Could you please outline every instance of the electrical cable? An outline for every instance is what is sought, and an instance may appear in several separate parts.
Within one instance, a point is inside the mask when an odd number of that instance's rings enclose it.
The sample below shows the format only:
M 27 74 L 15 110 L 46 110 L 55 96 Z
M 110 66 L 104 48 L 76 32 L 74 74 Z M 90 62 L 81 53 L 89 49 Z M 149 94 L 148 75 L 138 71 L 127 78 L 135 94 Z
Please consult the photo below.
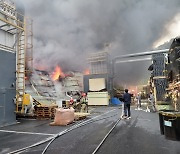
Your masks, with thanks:
M 45 143 L 49 141 L 51 142 L 50 144 L 48 143 L 49 146 L 56 138 L 65 134 L 72 130 L 85 125 L 96 121 L 93 121 L 93 119 L 96 119 L 101 116 L 110 112 L 114 111 L 116 109 L 112 109 L 114 110 L 111 110 L 95 117 L 93 117 L 93 118 L 77 124 L 72 126 L 72 127 L 69 128 L 59 133 L 54 135 L 54 136 L 46 138 L 46 139 L 41 141 L 29 146 L 13 151 L 7 154 L 14 154 L 25 151 L 30 148 L 32 148 L 40 145 Z M 104 119 L 106 118 L 103 118 L 100 120 Z M 46 150 L 45 151 L 48 149 L 46 148 L 45 148 Z M 115 116 L 114 114 L 113 116 Z M 110 117 L 112 117 L 111 115 Z

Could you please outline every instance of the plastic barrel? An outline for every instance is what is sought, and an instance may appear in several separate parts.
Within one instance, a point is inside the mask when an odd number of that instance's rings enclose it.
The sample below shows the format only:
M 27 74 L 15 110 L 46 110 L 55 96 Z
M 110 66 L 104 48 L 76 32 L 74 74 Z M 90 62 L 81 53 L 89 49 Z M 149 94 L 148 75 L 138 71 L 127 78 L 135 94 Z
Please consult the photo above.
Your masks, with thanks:
M 164 134 L 164 124 L 163 113 L 166 112 L 172 112 L 175 110 L 159 110 L 159 118 L 160 132 L 163 136 Z
M 166 138 L 172 140 L 176 140 L 180 141 L 180 112 L 163 112 L 164 124 L 164 133 Z

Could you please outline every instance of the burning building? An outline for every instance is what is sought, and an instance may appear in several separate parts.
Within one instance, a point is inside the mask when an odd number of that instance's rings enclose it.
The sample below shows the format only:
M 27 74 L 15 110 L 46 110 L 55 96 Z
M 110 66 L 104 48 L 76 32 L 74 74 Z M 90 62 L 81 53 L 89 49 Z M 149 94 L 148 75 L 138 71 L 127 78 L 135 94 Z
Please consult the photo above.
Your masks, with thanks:
M 49 105 L 56 102 L 56 98 L 57 96 L 54 84 L 48 72 L 47 71 L 35 70 L 34 70 L 31 76 L 27 81 L 26 79 L 26 85 L 25 92 L 28 93 L 35 99 L 41 103 L 47 105 Z
M 47 105 L 48 106 L 53 104 L 57 104 L 60 108 L 62 106 L 62 102 L 63 100 L 65 101 L 70 99 L 68 94 L 71 93 L 74 98 L 76 94 L 81 92 L 82 90 L 83 92 L 83 74 L 79 72 L 68 72 L 64 73 L 61 68 L 60 66 L 56 66 L 53 72 L 42 70 L 37 70 L 39 69 L 34 70 L 31 76 L 27 81 L 26 79 L 26 87 L 25 92 L 29 93 L 31 96 L 43 105 Z

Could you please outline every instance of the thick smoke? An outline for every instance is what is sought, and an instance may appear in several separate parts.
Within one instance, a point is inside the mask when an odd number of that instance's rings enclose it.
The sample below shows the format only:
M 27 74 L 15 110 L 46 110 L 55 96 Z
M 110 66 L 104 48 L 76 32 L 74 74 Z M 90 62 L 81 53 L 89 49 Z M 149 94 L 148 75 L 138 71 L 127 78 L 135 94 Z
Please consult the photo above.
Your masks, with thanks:
M 180 9 L 180 0 L 101 0 L 37 0 L 21 0 L 24 5 L 26 14 L 32 17 L 34 21 L 34 58 L 35 66 L 39 66 L 48 69 L 53 69 L 58 63 L 64 71 L 69 70 L 77 70 L 81 71 L 87 68 L 87 60 L 88 53 L 100 51 L 104 50 L 105 43 L 110 43 L 111 45 L 109 50 L 113 57 L 114 56 L 132 53 L 141 52 L 152 49 L 153 43 L 161 37 L 162 37 L 164 26 L 177 14 Z M 136 63 L 117 64 L 116 69 L 118 79 L 124 83 L 137 83 L 147 76 L 147 69 L 150 63 L 151 62 L 134 62 Z

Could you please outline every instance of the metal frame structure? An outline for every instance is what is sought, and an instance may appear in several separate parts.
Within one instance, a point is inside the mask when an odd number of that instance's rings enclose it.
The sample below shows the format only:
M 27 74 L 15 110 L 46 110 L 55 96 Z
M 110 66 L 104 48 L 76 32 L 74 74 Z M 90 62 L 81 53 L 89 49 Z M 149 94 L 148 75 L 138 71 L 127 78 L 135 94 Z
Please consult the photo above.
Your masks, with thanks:
M 150 56 L 151 56 L 155 54 L 162 53 L 166 53 L 170 50 L 168 49 L 162 49 L 164 50 L 159 50 L 149 51 L 137 53 L 132 54 L 128 54 L 120 56 L 114 57 L 111 62 L 111 68 L 110 66 L 110 62 L 108 66 L 108 62 L 110 61 L 108 57 L 107 59 L 108 52 L 100 52 L 94 53 L 89 56 L 88 61 L 90 65 L 90 74 L 98 75 L 99 74 L 107 74 L 108 78 L 108 81 L 109 89 L 111 97 L 113 97 L 114 82 L 115 74 L 114 70 L 115 68 L 115 64 L 121 63 L 134 62 L 139 61 L 143 61 L 152 60 L 152 57 L 147 57 Z M 100 70 L 97 68 L 101 68 L 101 66 L 102 62 L 106 62 L 108 67 L 107 66 L 107 71 L 102 73 L 102 72 L 97 71 Z M 161 76 L 157 77 L 154 77 L 157 79 L 162 78 Z M 94 65 L 95 64 L 97 65 Z
M 110 94 L 112 98 L 113 96 L 114 81 L 115 73 L 115 64 L 120 63 L 130 62 L 141 61 L 146 60 L 150 60 L 150 58 L 142 59 L 137 59 L 137 57 L 143 57 L 150 56 L 154 54 L 161 53 L 166 53 L 170 50 L 168 49 L 164 49 L 162 50 L 157 50 L 142 52 L 138 53 L 130 54 L 119 56 L 116 57 L 112 59 L 111 66 L 112 64 L 111 71 L 111 78 L 110 83 L 111 81 L 110 86 Z M 130 58 L 135 58 L 130 60 L 129 60 Z
M 90 74 L 105 74 L 109 73 L 109 56 L 108 52 L 104 51 L 105 52 L 101 52 L 91 53 L 88 59 L 87 58 L 89 65 L 90 63 Z

